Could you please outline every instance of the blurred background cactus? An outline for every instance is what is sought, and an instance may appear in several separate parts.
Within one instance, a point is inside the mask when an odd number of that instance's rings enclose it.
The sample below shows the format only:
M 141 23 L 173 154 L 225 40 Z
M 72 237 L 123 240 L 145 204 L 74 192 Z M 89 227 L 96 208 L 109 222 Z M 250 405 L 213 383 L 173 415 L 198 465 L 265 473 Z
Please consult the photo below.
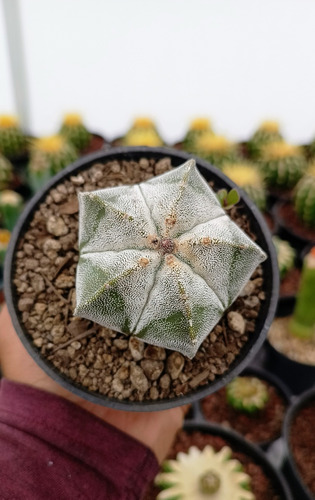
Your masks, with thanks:
M 223 136 L 216 135 L 211 132 L 208 132 L 203 134 L 196 138 L 195 144 L 195 148 L 192 152 L 198 156 L 203 158 L 216 167 L 221 168 L 224 162 L 231 161 L 237 161 L 240 157 L 238 150 L 237 144 L 233 143 Z
M 294 192 L 294 207 L 296 212 L 298 216 L 305 225 L 312 228 L 315 228 L 315 175 L 311 175 L 311 171 L 308 174 L 301 178 L 296 186 Z
M 26 147 L 26 139 L 19 125 L 19 121 L 15 116 L 11 115 L 0 115 L 0 153 L 5 156 L 10 158 L 17 156 L 21 154 L 25 151 Z
M 74 146 L 70 143 L 61 135 L 56 135 L 39 138 L 33 141 L 30 150 L 30 160 L 28 166 L 28 175 L 29 183 L 33 193 L 37 192 L 51 177 L 60 171 L 69 164 L 76 160 L 78 156 L 78 154 Z
M 282 141 L 283 138 L 279 130 L 279 126 L 278 122 L 274 121 L 263 121 L 259 127 L 247 143 L 247 152 L 250 158 L 254 159 L 258 159 L 260 156 L 262 147 L 269 143 Z
M 209 134 L 213 134 L 212 126 L 209 119 L 200 117 L 191 121 L 189 128 L 182 142 L 182 146 L 186 151 L 190 152 L 196 150 L 196 140 L 204 135 Z
M 0 193 L 0 215 L 1 221 L 4 227 L 10 231 L 12 231 L 19 216 L 22 210 L 23 206 L 23 199 L 21 195 L 14 191 L 10 190 L 5 190 Z
M 1 277 L 1 273 L 4 263 L 5 256 L 8 245 L 10 240 L 11 234 L 10 230 L 0 228 L 0 279 Z
M 280 279 L 282 279 L 286 276 L 288 272 L 294 268 L 297 255 L 296 250 L 291 246 L 289 242 L 282 239 L 278 236 L 274 235 L 272 239 L 276 249 L 279 271 L 280 275 Z
M 255 164 L 244 160 L 236 162 L 224 162 L 222 166 L 223 173 L 244 190 L 261 211 L 265 211 L 266 207 L 267 194 L 265 189 L 263 177 Z
M 13 166 L 11 162 L 1 154 L 0 155 L 0 191 L 8 188 L 13 180 Z
M 79 151 L 84 150 L 89 143 L 92 136 L 83 123 L 82 118 L 80 114 L 74 113 L 67 113 L 64 117 L 59 133 L 61 136 L 65 137 L 67 141 L 71 143 Z
M 256 377 L 250 376 L 240 376 L 232 380 L 226 387 L 226 396 L 228 404 L 237 410 L 252 414 L 265 407 L 269 398 L 267 386 L 263 381 Z
M 130 146 L 146 146 L 155 147 L 163 145 L 163 141 L 158 132 L 156 127 L 154 123 L 150 118 L 146 117 L 138 117 L 133 122 L 132 126 L 126 134 L 122 139 L 123 145 Z

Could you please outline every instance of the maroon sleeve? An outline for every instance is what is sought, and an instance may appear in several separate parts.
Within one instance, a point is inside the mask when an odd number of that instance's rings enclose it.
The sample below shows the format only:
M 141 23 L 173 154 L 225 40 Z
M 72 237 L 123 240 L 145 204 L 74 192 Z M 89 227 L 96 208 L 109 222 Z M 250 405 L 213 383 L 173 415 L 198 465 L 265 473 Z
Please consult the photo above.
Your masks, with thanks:
M 139 500 L 144 492 L 148 483 L 158 471 L 158 463 L 153 453 L 141 443 L 67 400 L 29 386 L 12 382 L 2 378 L 0 389 L 0 500 L 81 500 Z

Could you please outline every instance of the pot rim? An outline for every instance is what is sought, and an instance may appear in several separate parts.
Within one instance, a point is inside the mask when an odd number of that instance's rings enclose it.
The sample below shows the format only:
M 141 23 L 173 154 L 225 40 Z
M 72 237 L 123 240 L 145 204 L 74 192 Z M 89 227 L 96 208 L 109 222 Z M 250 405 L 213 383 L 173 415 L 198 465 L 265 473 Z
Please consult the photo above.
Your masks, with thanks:
M 225 385 L 248 365 L 261 347 L 265 339 L 276 311 L 279 286 L 279 279 L 276 252 L 271 239 L 271 235 L 262 215 L 256 206 L 240 188 L 215 167 L 203 160 L 184 152 L 165 147 L 152 148 L 144 147 L 120 147 L 97 151 L 80 158 L 57 174 L 29 201 L 19 219 L 12 233 L 5 261 L 4 286 L 6 300 L 10 315 L 15 329 L 24 346 L 35 361 L 47 374 L 62 386 L 77 395 L 89 401 L 116 409 L 131 411 L 158 411 L 191 403 L 217 390 Z M 45 198 L 50 190 L 63 179 L 87 169 L 99 161 L 107 162 L 118 157 L 129 160 L 147 157 L 158 159 L 166 157 L 171 157 L 173 165 L 178 166 L 189 159 L 194 158 L 201 174 L 210 173 L 216 179 L 217 187 L 237 188 L 242 198 L 242 203 L 247 210 L 248 214 L 256 224 L 255 231 L 259 233 L 260 239 L 259 244 L 264 246 L 269 258 L 261 265 L 269 267 L 269 274 L 265 271 L 264 279 L 268 289 L 268 293 L 262 307 L 265 312 L 261 314 L 261 325 L 257 328 L 256 335 L 252 334 L 237 357 L 231 364 L 226 372 L 204 387 L 191 391 L 186 395 L 155 401 L 151 400 L 139 402 L 113 399 L 96 392 L 92 392 L 82 386 L 76 385 L 61 373 L 41 355 L 39 349 L 34 346 L 31 338 L 20 322 L 13 290 L 14 257 L 19 239 L 19 235 L 24 233 L 23 229 L 37 208 L 39 203 Z

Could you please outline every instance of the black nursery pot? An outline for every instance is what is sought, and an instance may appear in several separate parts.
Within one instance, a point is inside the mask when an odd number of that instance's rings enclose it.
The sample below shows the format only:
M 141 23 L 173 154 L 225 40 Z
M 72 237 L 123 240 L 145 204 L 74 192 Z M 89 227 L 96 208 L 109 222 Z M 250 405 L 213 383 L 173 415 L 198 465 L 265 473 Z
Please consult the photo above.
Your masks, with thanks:
M 242 197 L 242 212 L 251 220 L 251 228 L 257 237 L 257 242 L 268 255 L 267 260 L 263 263 L 265 300 L 262 302 L 260 311 L 256 321 L 256 331 L 251 333 L 248 340 L 237 357 L 230 365 L 226 372 L 201 388 L 192 390 L 185 395 L 161 400 L 150 400 L 139 402 L 110 398 L 95 391 L 91 391 L 83 386 L 76 385 L 73 381 L 57 370 L 52 363 L 42 356 L 39 349 L 34 345 L 31 337 L 22 323 L 17 306 L 17 293 L 13 284 L 15 269 L 15 255 L 18 250 L 20 241 L 26 231 L 35 212 L 46 197 L 49 191 L 65 179 L 77 174 L 97 163 L 118 160 L 137 161 L 143 158 L 158 160 L 166 157 L 170 158 L 173 166 L 177 167 L 193 156 L 170 148 L 122 147 L 97 152 L 79 159 L 54 177 L 45 187 L 32 198 L 19 220 L 13 232 L 6 257 L 5 272 L 5 295 L 11 317 L 15 328 L 23 344 L 35 361 L 50 377 L 70 391 L 94 403 L 119 409 L 131 411 L 152 411 L 161 410 L 190 403 L 215 391 L 225 385 L 245 368 L 260 348 L 265 338 L 275 313 L 278 295 L 278 274 L 277 259 L 270 233 L 261 214 L 254 203 L 240 190 Z M 214 181 L 216 189 L 237 187 L 223 173 L 206 162 L 197 158 L 196 162 L 199 170 L 206 180 Z
M 288 412 L 287 412 L 283 427 L 283 432 L 285 444 L 286 460 L 284 469 L 284 473 L 288 479 L 289 484 L 296 499 L 301 500 L 314 500 L 315 497 L 305 483 L 297 467 L 293 454 L 290 442 L 290 437 L 291 427 L 294 419 L 301 409 L 305 407 L 307 404 L 315 401 L 315 389 L 313 388 L 303 393 L 298 397 L 295 398 Z M 306 459 L 307 457 L 307 450 L 305 450 Z
M 225 440 L 234 452 L 238 452 L 243 453 L 249 457 L 256 464 L 261 467 L 261 468 L 270 481 L 277 493 L 277 498 L 280 500 L 293 500 L 289 489 L 282 475 L 270 462 L 265 454 L 260 448 L 246 440 L 239 434 L 222 426 L 208 423 L 188 421 L 184 426 L 184 430 L 189 433 L 196 431 L 206 434 L 219 437 Z
M 287 204 L 293 202 L 280 201 L 274 205 L 272 209 L 272 214 L 278 225 L 278 229 L 277 233 L 282 239 L 286 240 L 295 248 L 300 252 L 308 245 L 313 242 L 315 245 L 315 230 L 307 238 L 304 234 L 294 230 L 293 228 L 288 225 L 281 214 L 282 209 L 284 209 Z M 301 221 L 300 226 L 304 225 Z

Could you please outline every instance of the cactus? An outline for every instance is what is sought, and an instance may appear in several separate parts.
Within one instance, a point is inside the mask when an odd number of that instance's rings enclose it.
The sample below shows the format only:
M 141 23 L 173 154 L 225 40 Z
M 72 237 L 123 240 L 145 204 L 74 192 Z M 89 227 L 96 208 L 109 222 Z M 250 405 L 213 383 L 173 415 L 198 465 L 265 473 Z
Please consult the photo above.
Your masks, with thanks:
M 12 231 L 19 216 L 22 210 L 23 206 L 23 198 L 19 194 L 14 191 L 10 190 L 5 190 L 0 193 L 0 214 L 4 227 L 10 231 Z
M 206 159 L 208 161 L 212 164 L 220 168 L 224 162 L 229 161 L 236 161 L 239 157 L 237 145 L 231 142 L 223 136 L 215 135 L 211 132 L 209 132 L 204 134 L 196 139 L 194 153 L 202 158 Z
M 6 158 L 0 154 L 0 191 L 8 188 L 13 179 L 13 167 L 10 161 Z
M 255 164 L 243 161 L 234 163 L 228 162 L 224 163 L 222 167 L 223 172 L 234 182 L 244 190 L 260 210 L 264 211 L 266 208 L 266 192 L 263 179 Z
M 85 149 L 89 143 L 91 139 L 91 135 L 84 125 L 81 118 L 80 114 L 71 113 L 64 116 L 63 122 L 59 133 L 66 138 L 66 140 L 72 144 L 79 152 Z
M 210 122 L 207 118 L 196 118 L 191 122 L 187 133 L 183 141 L 183 148 L 188 151 L 194 151 L 196 148 L 196 140 L 204 135 L 209 133 L 213 134 L 212 128 Z
M 295 188 L 294 193 L 294 207 L 297 214 L 306 226 L 313 228 L 315 228 L 315 175 L 305 175 L 298 183 Z
M 14 116 L 8 115 L 0 115 L 0 152 L 5 156 L 9 157 L 13 157 L 18 155 L 24 152 L 26 147 L 26 140 L 24 135 L 19 126 L 19 122 Z
M 163 142 L 154 124 L 151 119 L 144 117 L 140 117 L 135 119 L 132 126 L 123 139 L 123 144 L 127 146 L 146 146 L 155 147 L 163 145 Z
M 69 164 L 76 160 L 78 155 L 73 145 L 68 142 L 65 138 L 60 135 L 55 135 L 34 140 L 31 146 L 30 159 L 28 166 L 28 175 L 29 183 L 33 191 L 34 192 L 38 191 L 50 178 Z
M 274 142 L 279 142 L 283 140 L 283 138 L 279 131 L 279 124 L 274 121 L 264 121 L 260 126 L 254 134 L 247 144 L 247 148 L 249 156 L 253 159 L 258 159 L 261 154 L 261 149 L 267 144 Z
M 222 207 L 226 210 L 230 209 L 234 206 L 240 201 L 240 197 L 238 192 L 236 189 L 232 189 L 228 191 L 224 188 L 217 192 L 217 197 Z
M 0 269 L 3 267 L 4 263 L 5 255 L 10 239 L 11 234 L 9 230 L 5 229 L 0 229 Z
M 315 310 L 314 306 L 315 288 L 315 247 L 313 247 L 309 253 L 305 257 L 303 261 L 302 274 L 293 315 L 289 324 L 289 330 L 292 335 L 304 339 L 311 339 L 315 338 Z
M 192 159 L 179 167 L 136 186 L 123 186 L 79 193 L 79 241 L 80 253 L 76 281 L 76 303 L 75 315 L 84 317 L 120 332 L 134 335 L 148 343 L 178 351 L 191 358 L 195 355 L 199 346 L 237 296 L 258 264 L 266 258 L 264 252 L 226 215 L 214 193 L 199 173 Z
M 226 387 L 226 397 L 228 404 L 236 410 L 251 414 L 263 409 L 268 401 L 269 397 L 266 384 L 258 378 L 249 376 L 240 376 L 232 380 Z
M 290 189 L 294 187 L 307 170 L 307 163 L 300 148 L 283 142 L 275 142 L 265 145 L 262 149 L 262 156 L 260 162 L 263 176 L 267 186 L 271 188 Z
M 162 465 L 162 471 L 155 477 L 155 483 L 162 491 L 156 496 L 157 500 L 203 500 L 207 498 L 217 500 L 255 500 L 254 494 L 252 493 L 250 485 L 251 479 L 249 475 L 244 472 L 242 464 L 237 460 L 231 458 L 232 452 L 228 446 L 224 446 L 221 450 L 217 452 L 211 446 L 207 445 L 200 451 L 197 447 L 193 446 L 188 449 L 187 453 L 181 452 L 177 454 L 176 460 L 167 460 Z
M 292 247 L 288 241 L 283 240 L 277 236 L 273 236 L 272 238 L 274 245 L 276 249 L 278 264 L 280 276 L 280 280 L 284 278 L 288 272 L 294 268 L 296 256 L 296 250 Z

